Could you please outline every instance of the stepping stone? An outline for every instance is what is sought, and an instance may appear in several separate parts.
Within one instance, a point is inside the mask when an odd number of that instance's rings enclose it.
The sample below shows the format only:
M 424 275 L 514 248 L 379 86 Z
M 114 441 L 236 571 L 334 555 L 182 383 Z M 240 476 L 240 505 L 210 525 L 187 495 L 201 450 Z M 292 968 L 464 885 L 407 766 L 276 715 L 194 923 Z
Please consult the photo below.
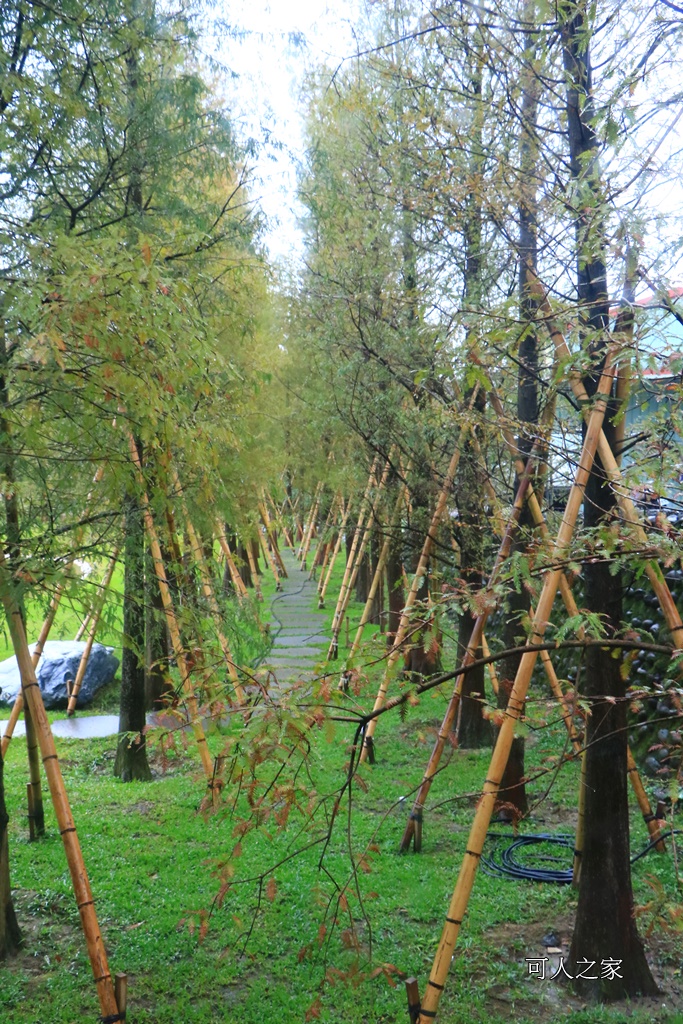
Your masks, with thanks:
M 312 647 L 289 647 L 276 645 L 273 649 L 273 653 L 277 653 L 278 657 L 291 658 L 303 657 L 306 658 L 320 658 L 323 649 Z
M 329 642 L 323 635 L 310 630 L 296 634 L 291 633 L 289 629 L 284 629 L 274 636 L 274 643 L 289 646 L 305 645 L 320 646 Z

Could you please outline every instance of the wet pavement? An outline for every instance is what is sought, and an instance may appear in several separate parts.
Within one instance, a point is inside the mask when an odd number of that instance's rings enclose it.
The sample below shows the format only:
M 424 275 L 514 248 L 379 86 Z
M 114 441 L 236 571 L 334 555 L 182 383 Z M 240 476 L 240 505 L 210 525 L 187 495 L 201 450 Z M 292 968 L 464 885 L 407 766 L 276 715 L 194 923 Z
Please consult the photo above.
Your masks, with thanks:
M 317 582 L 308 578 L 308 571 L 302 571 L 293 551 L 285 547 L 281 552 L 288 574 L 287 578 L 282 580 L 282 590 L 271 600 L 271 613 L 273 621 L 271 628 L 274 638 L 273 648 L 261 664 L 261 668 L 270 668 L 280 683 L 293 678 L 307 678 L 314 674 L 317 666 L 324 661 L 329 643 L 329 634 L 325 634 L 326 622 L 326 613 L 317 609 Z M 308 560 L 309 568 L 314 556 L 310 554 Z
M 294 552 L 285 547 L 281 553 L 289 575 L 282 582 L 282 590 L 271 600 L 273 647 L 259 668 L 270 670 L 280 684 L 288 680 L 311 678 L 324 660 L 329 644 L 329 633 L 325 634 L 326 612 L 317 610 L 317 582 L 308 579 L 308 572 L 302 572 Z M 86 715 L 77 712 L 75 717 L 55 720 L 52 724 L 52 733 L 59 738 L 88 739 L 115 736 L 118 732 L 119 715 Z M 149 725 L 171 730 L 186 727 L 185 723 L 175 716 L 151 714 L 146 717 Z M 25 736 L 24 722 L 20 719 L 15 726 L 14 737 Z M 4 733 L 7 720 L 0 721 L 0 736 Z M 312 554 L 308 561 L 310 567 Z

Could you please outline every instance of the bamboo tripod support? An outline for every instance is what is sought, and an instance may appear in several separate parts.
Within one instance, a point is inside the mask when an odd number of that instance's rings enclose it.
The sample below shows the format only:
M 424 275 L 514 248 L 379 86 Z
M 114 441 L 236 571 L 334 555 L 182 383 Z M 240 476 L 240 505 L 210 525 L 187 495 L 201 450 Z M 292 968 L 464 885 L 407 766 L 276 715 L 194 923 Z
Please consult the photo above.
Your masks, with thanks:
M 461 428 L 456 447 L 451 458 L 426 537 L 393 643 L 388 655 L 385 671 L 373 707 L 374 712 L 378 711 L 384 703 L 393 669 L 401 653 L 401 649 L 409 630 L 411 613 L 427 569 L 436 540 L 437 532 L 444 515 L 449 494 L 452 488 L 460 459 L 461 449 L 470 426 L 467 421 Z M 374 733 L 376 729 L 377 719 L 373 717 L 366 727 L 359 763 L 364 763 L 369 756 L 374 762 Z M 478 384 L 474 389 L 470 404 L 471 409 L 478 390 Z
M 311 512 L 308 528 L 304 542 L 301 557 L 301 571 L 306 571 L 307 565 L 307 558 L 315 530 L 315 525 L 321 500 L 323 488 L 322 484 L 319 486 L 318 495 Z
M 489 677 L 494 694 L 497 696 L 499 691 L 499 682 L 494 663 L 492 662 L 487 666 L 489 673 Z M 492 655 L 487 641 L 486 635 L 482 632 L 482 652 L 485 658 L 488 658 Z
M 254 586 L 256 597 L 258 601 L 263 601 L 263 597 L 260 580 L 260 576 L 258 572 L 251 539 L 247 537 L 244 541 L 244 546 L 247 553 L 247 558 Z
M 291 533 L 284 520 L 284 509 L 289 499 L 287 496 L 281 508 L 278 507 L 272 496 L 269 492 L 264 491 L 264 504 L 267 510 L 269 504 L 272 509 L 276 526 L 282 533 L 286 544 L 294 552 L 294 545 Z
M 641 546 L 649 546 L 648 538 L 634 504 L 624 486 L 618 463 L 602 430 L 598 442 L 598 454 L 605 474 L 612 486 L 624 521 L 632 528 L 634 536 Z M 645 562 L 645 570 L 659 602 L 677 650 L 683 649 L 683 623 L 661 569 L 655 561 L 650 559 Z M 557 325 L 545 291 L 538 277 L 534 273 L 534 283 L 540 303 L 540 310 L 546 318 L 548 328 L 559 359 L 566 360 L 571 358 L 564 335 Z M 579 402 L 585 419 L 590 401 L 579 373 L 573 370 L 568 377 L 572 391 Z
M 261 549 L 265 559 L 268 563 L 276 585 L 276 591 L 282 591 L 282 585 L 277 565 L 269 547 L 267 538 L 262 530 L 257 527 Z
M 22 681 L 24 700 L 34 722 L 41 754 L 61 837 L 64 847 L 103 1018 L 113 1022 L 121 1020 L 103 941 L 98 922 L 92 893 L 53 738 L 26 638 L 20 611 L 11 595 L 5 558 L 0 550 L 0 561 L 2 600 Z
M 478 615 L 473 626 L 467 648 L 461 662 L 462 667 L 466 668 L 475 660 L 482 640 L 485 624 L 495 604 L 493 594 L 504 563 L 508 557 L 529 487 L 533 466 L 530 459 L 520 481 L 512 510 L 487 584 L 480 593 L 480 604 L 484 608 Z M 421 851 L 423 812 L 432 782 L 436 774 L 446 742 L 454 724 L 466 673 L 462 672 L 456 677 L 454 688 L 418 791 L 399 847 L 399 852 L 407 852 L 412 840 L 416 853 Z
M 179 477 L 175 468 L 171 468 L 171 483 L 174 494 L 179 498 L 194 560 L 199 571 L 203 593 L 208 605 L 231 683 L 239 706 L 245 705 L 245 696 L 227 638 L 221 628 L 221 613 L 214 589 L 210 571 L 205 558 L 201 543 L 190 517 L 188 511 Z
M 214 769 L 205 734 L 199 716 L 197 702 L 188 668 L 172 598 L 165 571 L 164 563 L 149 500 L 144 485 L 144 479 L 139 454 L 132 433 L 128 432 L 130 453 L 142 491 L 142 506 L 154 567 L 177 665 L 180 673 L 182 686 L 187 702 L 191 726 L 197 745 L 209 788 L 214 789 Z
M 348 657 L 350 659 L 354 657 L 360 647 L 364 630 L 370 618 L 375 599 L 389 555 L 391 544 L 391 538 L 389 533 L 383 543 L 377 563 L 371 586 L 355 637 L 351 646 Z M 406 500 L 407 489 L 404 484 L 400 489 L 389 527 L 394 527 L 398 518 L 401 506 Z
M 301 544 L 297 553 L 297 558 L 301 563 L 301 569 L 304 570 L 309 547 L 311 542 L 313 531 L 324 484 L 321 480 L 317 485 L 308 520 L 306 524 Z
M 34 646 L 34 650 L 31 656 L 32 666 L 36 668 L 41 657 L 60 603 L 64 588 L 64 584 L 60 583 L 56 588 L 50 603 L 49 610 L 42 626 L 38 640 Z M 12 739 L 17 720 L 24 707 L 24 701 L 23 692 L 20 691 L 13 705 L 7 725 L 2 740 L 2 754 L 3 758 Z
M 264 500 L 258 503 L 258 510 L 269 542 L 275 559 L 279 568 L 279 573 L 281 578 L 287 578 L 288 574 L 279 550 L 275 533 L 272 522 L 269 515 L 266 501 Z
M 529 651 L 523 655 L 518 669 L 468 840 L 465 854 L 417 1021 L 421 1024 L 428 1024 L 435 1017 L 473 885 L 499 787 L 508 758 L 517 720 L 522 713 L 530 678 L 537 659 L 537 651 Z M 555 543 L 552 566 L 547 570 L 530 631 L 530 644 L 541 643 L 559 585 L 561 570 L 559 566 L 568 552 L 588 478 L 591 472 L 614 375 L 613 349 L 609 349 L 604 368 L 592 405 L 578 466 L 567 504 Z
M 307 580 L 313 580 L 316 568 L 320 567 L 323 573 L 329 559 L 330 544 L 325 542 L 324 538 L 327 536 L 330 526 L 334 519 L 340 498 L 339 491 L 334 496 L 332 501 L 323 527 L 320 536 L 320 543 Z M 323 554 L 322 548 L 325 549 Z M 321 553 L 324 555 L 320 558 Z
M 85 646 L 80 660 L 78 669 L 69 696 L 66 716 L 71 717 L 75 714 L 77 701 L 85 674 L 96 635 L 101 614 L 104 607 L 107 592 L 111 582 L 118 558 L 119 550 L 116 548 L 108 564 L 101 586 L 100 592 L 91 610 L 88 625 L 88 634 Z
M 345 592 L 352 571 L 358 545 L 370 499 L 371 490 L 376 484 L 376 473 L 378 466 L 378 457 L 376 456 L 373 462 L 364 494 L 359 509 L 359 514 L 352 544 L 347 560 L 344 574 L 333 618 L 332 631 L 334 636 L 334 628 L 338 618 L 341 606 L 342 596 Z M 347 511 L 338 541 L 338 546 L 335 551 L 335 556 L 341 544 L 342 534 L 348 518 L 348 505 Z M 319 607 L 323 607 L 324 594 L 320 594 Z M 332 564 L 325 584 L 325 588 L 331 574 Z M 328 660 L 332 657 L 328 651 Z
M 351 571 L 347 578 L 346 574 L 340 593 L 331 629 L 332 637 L 327 659 L 336 658 L 338 653 L 338 640 L 353 589 L 369 543 L 372 527 L 376 517 L 376 504 L 386 484 L 390 469 L 390 460 L 387 460 L 382 476 L 376 490 L 374 503 L 368 496 L 365 519 L 360 543 L 354 553 L 352 547 L 352 556 L 349 560 L 352 564 Z M 353 541 L 355 542 L 360 532 L 360 525 Z
M 665 844 L 660 838 L 661 832 L 641 781 L 635 763 L 629 749 L 628 754 L 633 766 L 628 769 L 631 782 L 643 819 L 652 839 L 656 841 L 656 852 L 665 852 Z M 580 745 L 573 726 L 571 712 L 567 706 L 548 651 L 541 651 L 541 659 L 553 692 L 560 703 L 562 714 L 571 742 L 577 752 Z M 517 473 L 521 473 L 524 464 L 519 456 L 519 451 L 510 432 L 505 426 L 506 418 L 500 398 L 492 387 L 489 393 L 490 401 L 499 418 L 504 439 L 513 459 Z M 534 524 L 545 542 L 550 543 L 550 534 L 537 498 L 534 492 L 529 491 L 528 504 Z M 579 617 L 579 612 L 567 577 L 563 572 L 560 578 L 560 594 L 569 617 Z M 582 843 L 578 831 L 575 846 L 575 870 L 577 873 Z M 664 579 L 664 585 L 669 594 L 670 604 L 676 607 Z M 579 793 L 582 800 L 585 791 L 581 786 Z M 583 630 L 579 630 L 579 637 L 583 636 Z M 578 883 L 578 873 L 574 882 Z M 634 508 L 633 513 L 637 516 Z
M 20 712 L 24 711 L 28 763 L 30 780 L 27 789 L 28 813 L 30 836 L 33 839 L 44 834 L 44 813 L 39 758 L 39 745 L 30 709 L 24 702 L 23 690 L 20 690 L 13 705 L 2 742 L 2 753 L 3 757 L 12 738 Z M 33 669 L 37 667 L 56 615 L 64 589 L 64 584 L 60 583 L 56 588 L 32 656 Z M 102 479 L 105 470 L 101 464 L 95 472 L 92 483 L 96 486 Z M 92 488 L 86 498 L 86 511 L 89 507 L 93 493 Z M 65 573 L 69 572 L 73 564 L 73 557 L 65 567 Z M 81 527 L 76 536 L 79 543 L 83 532 Z
M 340 525 L 333 551 L 329 561 L 326 574 L 321 570 L 318 593 L 318 609 L 324 608 L 325 597 L 334 568 L 345 534 L 346 527 L 350 513 L 352 504 L 351 499 L 347 499 L 345 509 L 342 504 L 343 511 Z
M 229 546 L 226 538 L 224 529 L 220 521 L 216 520 L 215 525 L 215 530 L 218 541 L 222 551 L 223 551 L 234 588 L 240 603 L 248 596 L 247 588 L 244 583 L 235 563 Z

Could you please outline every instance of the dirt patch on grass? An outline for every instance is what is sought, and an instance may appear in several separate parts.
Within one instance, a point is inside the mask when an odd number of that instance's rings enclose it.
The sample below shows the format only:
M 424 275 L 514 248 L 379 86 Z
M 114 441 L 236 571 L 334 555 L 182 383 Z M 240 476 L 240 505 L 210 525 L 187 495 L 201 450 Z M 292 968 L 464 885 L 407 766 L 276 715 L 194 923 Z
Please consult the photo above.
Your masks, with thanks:
M 497 963 L 506 963 L 516 977 L 508 983 L 498 981 L 488 984 L 483 972 L 477 972 L 485 994 L 485 1004 L 492 1018 L 506 1016 L 511 1020 L 534 1024 L 550 1024 L 588 1007 L 584 1000 L 574 995 L 569 981 L 551 980 L 562 959 L 567 963 L 573 928 L 573 915 L 558 915 L 543 923 L 520 924 L 504 922 L 487 932 L 487 944 L 494 951 Z M 675 935 L 663 933 L 647 939 L 648 960 L 661 993 L 658 997 L 646 997 L 612 1004 L 620 1019 L 638 1021 L 656 1020 L 661 1024 L 683 1018 L 683 979 L 681 975 L 681 938 Z M 548 958 L 545 968 L 546 978 L 530 975 L 528 959 L 544 958 Z M 549 948 L 562 950 L 560 954 L 549 952 Z

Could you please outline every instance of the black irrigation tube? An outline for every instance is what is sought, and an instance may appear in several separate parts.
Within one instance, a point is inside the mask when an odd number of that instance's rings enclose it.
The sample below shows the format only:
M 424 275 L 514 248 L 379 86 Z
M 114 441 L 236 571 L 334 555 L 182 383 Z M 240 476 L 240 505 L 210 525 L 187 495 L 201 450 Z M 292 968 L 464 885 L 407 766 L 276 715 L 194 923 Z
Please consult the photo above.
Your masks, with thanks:
M 491 875 L 558 884 L 570 884 L 574 875 L 572 869 L 530 867 L 518 862 L 515 855 L 518 850 L 524 847 L 549 843 L 574 852 L 574 836 L 562 834 L 539 833 L 515 837 L 500 854 L 500 863 L 495 858 L 498 850 L 494 850 L 490 856 L 481 856 L 482 870 Z M 660 841 L 675 835 L 683 834 L 683 830 L 672 830 L 651 841 L 642 851 L 631 858 L 631 865 L 641 859 Z M 507 835 L 489 832 L 487 838 L 497 841 L 508 839 Z M 560 858 L 546 857 L 545 859 L 560 862 Z

